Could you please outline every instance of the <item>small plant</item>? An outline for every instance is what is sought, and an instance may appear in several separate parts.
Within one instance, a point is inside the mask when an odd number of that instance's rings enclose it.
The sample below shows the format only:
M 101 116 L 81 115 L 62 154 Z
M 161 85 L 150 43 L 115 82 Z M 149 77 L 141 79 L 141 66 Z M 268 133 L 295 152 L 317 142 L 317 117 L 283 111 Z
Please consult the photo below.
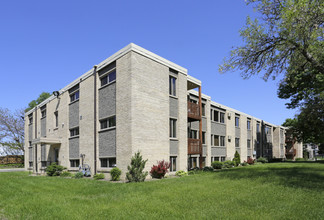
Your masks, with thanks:
M 223 164 L 223 168 L 233 168 L 235 166 L 235 162 L 234 161 L 226 160 L 228 161 L 224 161 Z
M 158 165 L 153 165 L 152 169 L 151 167 L 150 176 L 151 174 L 152 178 L 156 178 L 160 179 L 164 177 L 166 173 L 167 173 L 170 166 L 170 164 L 169 163 L 164 161 L 164 160 L 158 162 Z
M 120 180 L 121 170 L 118 168 L 117 167 L 113 168 L 110 172 L 111 176 L 111 180 L 114 181 L 118 181 Z
M 213 161 L 211 165 L 214 169 L 222 169 L 223 166 L 223 162 L 217 161 Z
M 267 159 L 263 157 L 259 157 L 257 160 L 257 162 L 266 163 L 269 161 Z
M 188 175 L 188 173 L 182 170 L 178 171 L 175 173 L 175 175 L 180 177 Z
M 147 170 L 146 172 L 143 171 L 145 167 L 147 160 L 143 160 L 141 154 L 140 156 L 140 152 L 137 152 L 131 159 L 131 164 L 126 168 L 128 168 L 128 172 L 126 173 L 126 177 L 129 182 L 143 182 L 148 174 Z
M 46 170 L 45 170 L 48 176 L 60 176 L 60 175 L 64 169 L 66 169 L 65 167 L 55 164 L 57 163 L 53 163 L 47 167 Z
M 85 175 L 81 172 L 78 172 L 74 174 L 73 178 L 78 179 L 85 177 L 83 176 Z
M 98 173 L 96 174 L 92 177 L 96 180 L 104 179 L 105 177 L 103 173 Z
M 72 177 L 72 173 L 71 173 L 67 171 L 63 171 L 60 175 L 60 177 Z
M 203 168 L 203 171 L 207 172 L 211 172 L 214 171 L 214 168 L 210 166 L 207 166 Z
M 255 161 L 253 158 L 249 157 L 246 162 L 250 165 L 253 165 Z
M 234 155 L 233 161 L 235 162 L 235 166 L 238 166 L 241 162 L 240 157 L 240 155 L 237 150 Z

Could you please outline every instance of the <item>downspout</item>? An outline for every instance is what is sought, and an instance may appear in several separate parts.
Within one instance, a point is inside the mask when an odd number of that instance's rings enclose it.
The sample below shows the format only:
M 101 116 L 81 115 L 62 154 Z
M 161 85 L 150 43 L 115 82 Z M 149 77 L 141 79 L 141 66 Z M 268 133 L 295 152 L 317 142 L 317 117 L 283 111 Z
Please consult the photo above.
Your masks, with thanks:
M 97 144 L 97 79 L 96 75 L 97 71 L 97 67 L 96 65 L 92 68 L 94 68 L 93 74 L 94 78 L 94 174 L 98 173 L 97 172 L 97 148 L 96 150 Z
M 37 174 L 38 172 L 38 168 L 37 153 L 37 144 L 35 144 L 35 168 Z M 35 108 L 35 139 L 37 139 L 37 105 Z

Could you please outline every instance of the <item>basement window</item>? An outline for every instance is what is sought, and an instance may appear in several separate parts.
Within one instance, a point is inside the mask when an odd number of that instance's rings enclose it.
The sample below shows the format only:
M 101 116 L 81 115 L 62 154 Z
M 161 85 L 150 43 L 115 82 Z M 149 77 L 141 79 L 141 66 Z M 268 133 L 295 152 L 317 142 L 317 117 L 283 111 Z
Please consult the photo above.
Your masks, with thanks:
M 70 167 L 79 167 L 80 163 L 80 160 L 78 159 L 72 159 L 74 160 L 70 160 Z
M 100 158 L 101 167 L 104 168 L 112 167 L 116 167 L 116 158 Z

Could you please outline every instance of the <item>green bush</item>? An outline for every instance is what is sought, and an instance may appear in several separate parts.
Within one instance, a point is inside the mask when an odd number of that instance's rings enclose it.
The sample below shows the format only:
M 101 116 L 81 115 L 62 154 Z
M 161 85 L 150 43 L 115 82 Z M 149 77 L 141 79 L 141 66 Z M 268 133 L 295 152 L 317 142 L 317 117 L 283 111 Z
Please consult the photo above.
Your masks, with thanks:
M 234 155 L 234 156 L 233 160 L 235 164 L 234 165 L 234 166 L 238 166 L 241 162 L 240 157 L 240 155 L 237 150 Z
M 308 161 L 304 158 L 296 158 L 295 161 Z
M 211 165 L 214 169 L 222 169 L 223 166 L 223 162 L 217 161 L 213 161 Z
M 228 161 L 224 161 L 223 164 L 223 168 L 233 168 L 235 166 L 235 162 L 234 161 L 226 160 Z
M 64 169 L 66 169 L 65 167 L 55 164 L 57 163 L 52 163 L 52 164 L 48 166 L 45 170 L 48 176 L 60 176 L 60 175 Z
M 248 163 L 244 161 L 242 164 L 241 162 L 241 166 L 248 166 L 249 164 Z
M 259 157 L 257 160 L 257 162 L 266 163 L 269 161 L 267 159 L 263 157 Z
M 180 177 L 188 175 L 187 172 L 186 172 L 182 170 L 178 171 L 175 173 L 175 175 Z
M 262 165 L 264 163 L 260 162 L 255 162 L 254 165 Z
M 73 178 L 78 179 L 85 177 L 84 176 L 82 172 L 78 172 L 74 174 Z
M 111 176 L 111 180 L 114 181 L 118 181 L 120 180 L 120 176 L 122 172 L 121 171 L 119 168 L 116 167 L 114 168 L 110 171 Z
M 60 175 L 60 177 L 71 177 L 72 175 L 73 174 L 67 171 L 63 171 Z
M 141 154 L 140 156 L 140 152 L 137 152 L 131 159 L 131 164 L 126 168 L 128 168 L 128 172 L 126 173 L 126 177 L 129 182 L 144 182 L 145 179 L 148 174 L 148 172 L 144 172 L 145 165 L 147 161 L 148 160 L 143 160 Z
M 214 171 L 214 168 L 210 166 L 205 166 L 203 169 L 203 171 L 207 172 L 211 172 Z
M 98 173 L 96 174 L 92 177 L 96 180 L 104 179 L 105 177 L 103 173 Z

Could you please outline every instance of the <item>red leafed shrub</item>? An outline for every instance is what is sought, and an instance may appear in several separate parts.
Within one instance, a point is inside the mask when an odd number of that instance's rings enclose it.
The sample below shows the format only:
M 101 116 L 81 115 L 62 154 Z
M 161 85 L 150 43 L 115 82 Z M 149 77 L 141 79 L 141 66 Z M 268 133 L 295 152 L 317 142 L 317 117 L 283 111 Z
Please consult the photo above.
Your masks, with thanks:
M 152 178 L 156 178 L 160 179 L 164 177 L 166 173 L 167 173 L 170 166 L 170 164 L 169 163 L 164 161 L 164 160 L 158 162 L 158 165 L 153 165 L 152 169 L 151 167 L 150 176 L 151 174 Z
M 254 159 L 250 158 L 248 158 L 247 162 L 249 165 L 253 165 L 254 163 Z

